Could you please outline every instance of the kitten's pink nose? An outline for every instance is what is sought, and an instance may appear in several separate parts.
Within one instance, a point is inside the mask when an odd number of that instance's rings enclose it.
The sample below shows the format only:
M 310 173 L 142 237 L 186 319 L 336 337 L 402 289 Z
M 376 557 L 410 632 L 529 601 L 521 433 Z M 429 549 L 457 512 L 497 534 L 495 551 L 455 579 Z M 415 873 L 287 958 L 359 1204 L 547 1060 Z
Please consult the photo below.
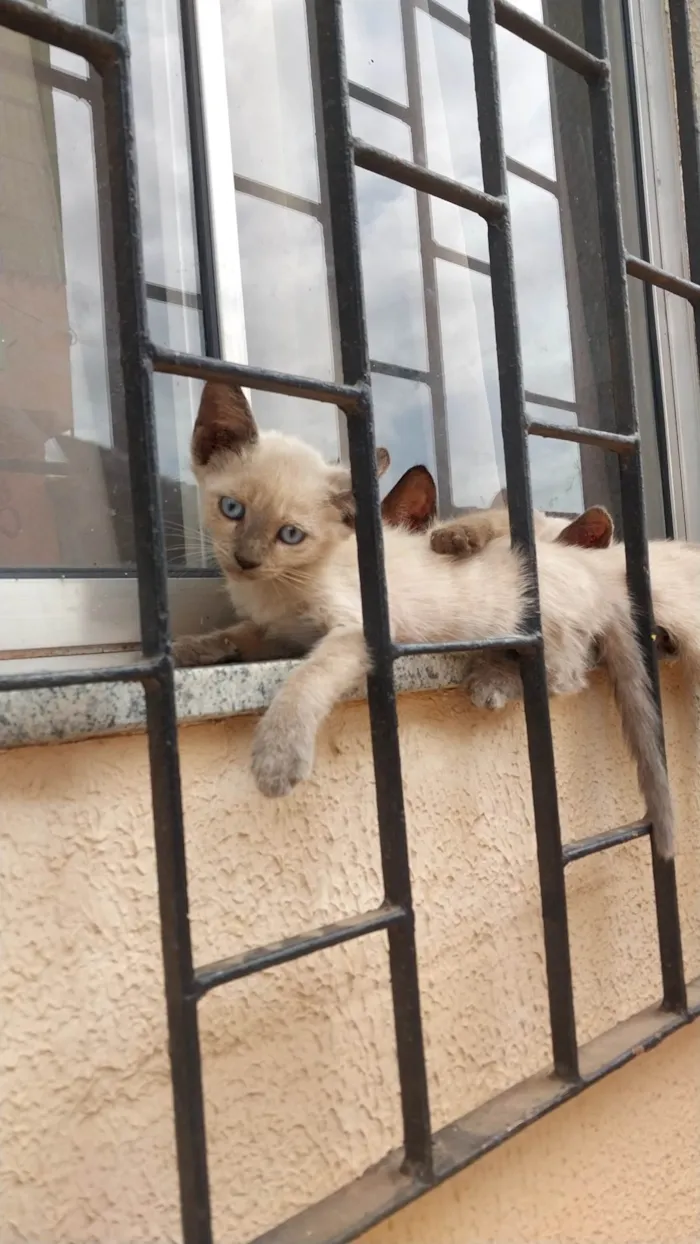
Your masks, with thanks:
M 242 570 L 246 571 L 255 569 L 259 567 L 261 563 L 258 561 L 252 561 L 237 553 L 234 555 L 237 563 Z

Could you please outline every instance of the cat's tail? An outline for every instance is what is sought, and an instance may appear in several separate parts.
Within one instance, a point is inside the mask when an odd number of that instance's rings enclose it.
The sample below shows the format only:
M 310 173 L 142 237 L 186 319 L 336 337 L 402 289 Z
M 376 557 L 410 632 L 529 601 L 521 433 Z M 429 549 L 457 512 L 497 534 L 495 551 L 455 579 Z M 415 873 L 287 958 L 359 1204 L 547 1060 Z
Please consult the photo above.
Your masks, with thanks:
M 661 722 L 641 648 L 637 640 L 630 615 L 626 611 L 618 614 L 606 629 L 602 646 L 621 718 L 625 738 L 636 764 L 640 788 L 646 803 L 647 814 L 652 824 L 655 847 L 661 859 L 672 859 L 674 854 L 674 823 L 673 806 L 667 771 L 663 755 Z

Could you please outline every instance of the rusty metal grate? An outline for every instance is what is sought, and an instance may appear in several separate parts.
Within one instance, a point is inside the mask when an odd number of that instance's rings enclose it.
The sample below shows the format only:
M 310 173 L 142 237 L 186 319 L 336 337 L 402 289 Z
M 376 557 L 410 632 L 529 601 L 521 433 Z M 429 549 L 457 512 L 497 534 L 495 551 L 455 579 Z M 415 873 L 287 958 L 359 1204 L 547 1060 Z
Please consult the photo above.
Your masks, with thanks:
M 259 1238 L 258 1244 L 338 1244 L 348 1241 L 700 1014 L 700 981 L 684 982 L 674 863 L 652 856 L 663 986 L 663 1005 L 639 1013 L 581 1048 L 576 1037 L 564 872 L 574 861 L 650 833 L 649 824 L 621 827 L 562 847 L 538 602 L 533 602 L 525 639 L 506 638 L 486 644 L 394 645 L 389 627 L 374 450 L 370 365 L 363 300 L 354 174 L 356 165 L 476 212 L 488 223 L 504 446 L 512 536 L 536 568 L 527 449 L 528 435 L 555 437 L 600 447 L 618 456 L 629 587 L 639 614 L 639 637 L 659 695 L 652 631 L 640 450 L 630 344 L 626 273 L 691 301 L 700 344 L 700 169 L 686 0 L 669 0 L 691 274 L 690 282 L 625 253 L 621 229 L 604 0 L 582 0 L 586 44 L 581 48 L 503 0 L 469 0 L 484 190 L 474 190 L 351 138 L 340 0 L 315 0 L 315 24 L 343 381 L 335 384 L 163 350 L 149 341 L 138 200 L 125 0 L 99 0 L 104 29 L 72 23 L 25 0 L 0 0 L 0 25 L 85 57 L 102 78 L 124 391 L 139 585 L 142 658 L 123 668 L 0 677 L 0 691 L 96 682 L 139 681 L 145 693 L 184 1244 L 209 1244 L 212 1239 L 197 1003 L 211 989 L 365 934 L 387 931 L 403 1121 L 403 1148 L 350 1185 Z M 192 959 L 173 676 L 168 625 L 166 566 L 156 456 L 152 386 L 153 370 L 203 379 L 227 378 L 256 389 L 301 396 L 338 406 L 345 414 L 353 484 L 358 503 L 357 528 L 365 635 L 375 661 L 368 687 L 385 897 L 381 908 L 211 965 L 195 967 Z M 553 1066 L 433 1135 L 430 1119 L 393 674 L 394 659 L 408 653 L 515 647 L 520 651 L 535 815 L 549 1000 Z M 616 422 L 614 433 L 529 420 L 525 411 L 495 40 L 497 23 L 585 78 L 589 90 Z M 218 348 L 215 311 L 210 307 L 205 337 L 212 355 Z M 190 75 L 188 90 L 191 105 L 198 87 Z M 195 29 L 183 23 L 185 39 L 195 39 Z M 208 205 L 200 188 L 199 217 Z

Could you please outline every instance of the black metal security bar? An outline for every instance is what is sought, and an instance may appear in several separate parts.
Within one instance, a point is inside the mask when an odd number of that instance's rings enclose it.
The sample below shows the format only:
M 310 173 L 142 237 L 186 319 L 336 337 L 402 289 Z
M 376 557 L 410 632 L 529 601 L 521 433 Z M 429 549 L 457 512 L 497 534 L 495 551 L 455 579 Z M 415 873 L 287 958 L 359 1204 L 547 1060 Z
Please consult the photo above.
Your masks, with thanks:
M 647 822 L 606 831 L 562 847 L 539 609 L 534 598 L 524 635 L 475 644 L 393 645 L 390 635 L 376 473 L 370 371 L 363 301 L 354 178 L 354 163 L 480 213 L 488 223 L 506 470 L 512 536 L 537 571 L 526 447 L 529 434 L 593 444 L 616 455 L 620 471 L 629 587 L 639 614 L 639 635 L 658 695 L 651 617 L 639 440 L 629 340 L 626 273 L 684 297 L 694 306 L 700 341 L 700 174 L 685 0 L 670 0 L 692 280 L 687 281 L 623 252 L 603 0 L 583 0 L 587 46 L 580 48 L 503 0 L 468 0 L 485 190 L 479 192 L 351 140 L 340 0 L 315 0 L 315 46 L 318 62 L 343 382 L 335 384 L 163 350 L 148 341 L 124 0 L 99 5 L 106 29 L 74 24 L 25 0 L 0 0 L 0 25 L 84 56 L 102 77 L 128 452 L 134 512 L 143 654 L 130 667 L 1 677 L 0 691 L 119 680 L 141 681 L 146 698 L 162 941 L 184 1244 L 212 1244 L 197 1004 L 211 989 L 360 936 L 387 932 L 404 1133 L 404 1147 L 348 1186 L 259 1238 L 259 1244 L 343 1244 L 460 1170 L 529 1124 L 700 1015 L 700 981 L 684 983 L 674 866 L 652 855 L 665 1005 L 644 1010 L 581 1048 L 576 1039 L 564 869 L 577 860 L 651 834 Z M 311 398 L 345 411 L 353 485 L 358 504 L 357 529 L 365 634 L 375 662 L 368 686 L 385 899 L 378 909 L 197 969 L 192 958 L 172 660 L 170 656 L 165 555 L 157 471 L 152 386 L 152 370 L 207 379 L 231 378 L 252 388 Z M 393 674 L 393 660 L 420 651 L 466 651 L 475 647 L 518 650 L 524 690 L 542 904 L 554 1071 L 549 1068 L 438 1132 L 431 1131 Z M 616 418 L 613 434 L 528 420 L 525 413 L 495 42 L 497 22 L 583 76 L 589 85 Z M 207 348 L 216 344 L 215 306 L 210 308 Z
M 512 541 L 524 550 L 532 582 L 538 582 L 527 448 L 527 428 L 510 219 L 507 203 L 507 179 L 497 64 L 495 8 L 492 0 L 470 0 L 469 7 L 484 190 L 507 207 L 501 217 L 490 220 L 488 232 L 506 478 Z M 578 1076 L 578 1059 L 562 848 L 544 653 L 541 640 L 531 654 L 520 655 L 536 833 L 545 948 L 554 1071 L 567 1080 Z M 538 592 L 532 595 L 529 616 L 522 621 L 524 632 L 541 633 Z
M 592 80 L 589 94 L 603 271 L 607 307 L 614 419 L 618 433 L 639 437 L 633 368 L 626 268 L 617 174 L 611 81 L 608 73 Z M 637 623 L 637 635 L 651 678 L 657 703 L 660 708 L 657 656 L 654 640 L 641 456 L 639 443 L 632 454 L 618 457 L 628 585 Z M 684 1007 L 686 1002 L 681 937 L 674 862 L 659 859 L 652 840 L 652 850 L 657 919 L 665 1005 L 670 1011 Z M 593 0 L 583 6 L 585 38 L 590 51 L 605 61 L 608 54 L 604 0 Z M 660 742 L 663 749 L 663 726 L 660 712 Z
M 363 407 L 358 418 L 348 417 L 348 443 L 353 489 L 359 501 L 356 524 L 361 595 L 365 635 L 372 660 L 368 691 L 383 877 L 387 901 L 402 906 L 407 919 L 387 930 L 403 1121 L 405 1162 L 423 1181 L 432 1175 L 432 1142 L 420 1004 L 410 874 L 393 673 L 393 655 L 385 577 L 370 379 L 370 365 L 365 319 L 349 100 L 343 45 L 340 0 L 317 3 L 316 16 L 321 97 L 342 363 L 344 381 L 363 390 Z

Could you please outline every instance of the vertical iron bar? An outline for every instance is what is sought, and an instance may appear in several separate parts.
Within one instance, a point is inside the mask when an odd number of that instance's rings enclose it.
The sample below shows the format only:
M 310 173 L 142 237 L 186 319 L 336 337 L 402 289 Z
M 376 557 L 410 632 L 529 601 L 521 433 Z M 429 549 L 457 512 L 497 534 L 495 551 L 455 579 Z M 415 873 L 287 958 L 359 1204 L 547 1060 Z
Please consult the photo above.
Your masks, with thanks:
M 180 0 L 179 8 L 182 39 L 183 70 L 186 94 L 190 157 L 192 165 L 192 186 L 198 259 L 204 346 L 204 352 L 208 357 L 222 358 L 222 340 L 217 295 L 216 257 L 212 225 L 211 203 L 208 164 L 208 149 L 202 92 L 202 82 L 195 0 Z
M 610 362 L 615 430 L 625 434 L 638 433 L 630 328 L 627 281 L 616 160 L 612 89 L 609 72 L 589 81 L 589 88 L 596 188 L 610 348 Z M 632 454 L 618 455 L 628 586 L 637 622 L 637 633 L 660 711 L 657 653 L 652 637 L 652 608 L 644 502 L 641 454 L 639 446 Z M 652 855 L 664 1004 L 670 1010 L 684 1010 L 686 1003 L 680 924 L 674 862 L 661 860 L 652 842 Z M 582 0 L 586 49 L 603 59 L 609 59 L 604 0 Z M 663 750 L 663 725 L 660 717 L 660 744 Z
M 437 282 L 437 267 L 435 258 L 430 196 L 416 191 L 416 202 L 427 350 L 429 372 L 438 496 L 441 513 L 452 513 L 454 509 L 450 464 L 446 393 Z M 418 46 L 416 27 L 416 0 L 401 0 L 402 31 L 406 69 L 408 104 L 413 160 L 419 166 L 428 168 L 427 144 L 423 114 Z
M 387 901 L 403 906 L 407 918 L 388 929 L 389 952 L 403 1123 L 406 1167 L 428 1179 L 432 1170 L 431 1128 L 420 1004 L 414 920 L 393 673 L 393 661 L 387 598 L 375 452 L 368 346 L 366 336 L 348 86 L 342 35 L 341 0 L 322 0 L 316 11 L 321 98 L 344 381 L 366 386 L 365 412 L 348 416 L 348 441 L 353 487 L 357 500 L 357 543 L 365 636 L 373 664 L 367 680 L 383 873 Z
M 541 647 L 520 659 L 530 762 L 546 958 L 553 1060 L 556 1073 L 566 1078 L 578 1077 L 578 1058 L 561 834 L 544 655 Z M 488 231 L 507 491 L 512 541 L 523 549 L 535 591 L 525 626 L 532 631 L 540 628 L 539 603 L 521 356 L 510 217 L 509 210 L 498 222 L 489 222 Z M 469 0 L 469 10 L 484 191 L 504 199 L 508 193 L 498 73 L 494 0 Z
M 331 227 L 328 208 L 328 186 L 323 138 L 323 118 L 318 86 L 320 78 L 316 33 L 316 6 L 324 0 L 305 0 L 305 12 L 309 53 L 309 62 L 312 91 L 316 155 L 318 168 L 324 255 L 327 276 L 333 379 L 337 381 L 341 377 L 342 363 L 337 309 L 338 305 L 332 257 L 333 251 Z M 347 422 L 336 415 L 336 420 L 341 460 L 347 460 Z
M 117 32 L 122 44 L 119 56 L 102 71 L 109 175 L 128 448 L 131 481 L 143 652 L 150 657 L 169 652 L 167 579 L 158 476 L 151 367 L 148 350 L 146 298 L 143 264 L 125 0 L 116 0 Z M 184 1244 L 212 1244 L 200 1055 L 189 922 L 186 866 L 172 665 L 168 662 L 162 674 L 145 682 L 146 705 L 163 955 Z

